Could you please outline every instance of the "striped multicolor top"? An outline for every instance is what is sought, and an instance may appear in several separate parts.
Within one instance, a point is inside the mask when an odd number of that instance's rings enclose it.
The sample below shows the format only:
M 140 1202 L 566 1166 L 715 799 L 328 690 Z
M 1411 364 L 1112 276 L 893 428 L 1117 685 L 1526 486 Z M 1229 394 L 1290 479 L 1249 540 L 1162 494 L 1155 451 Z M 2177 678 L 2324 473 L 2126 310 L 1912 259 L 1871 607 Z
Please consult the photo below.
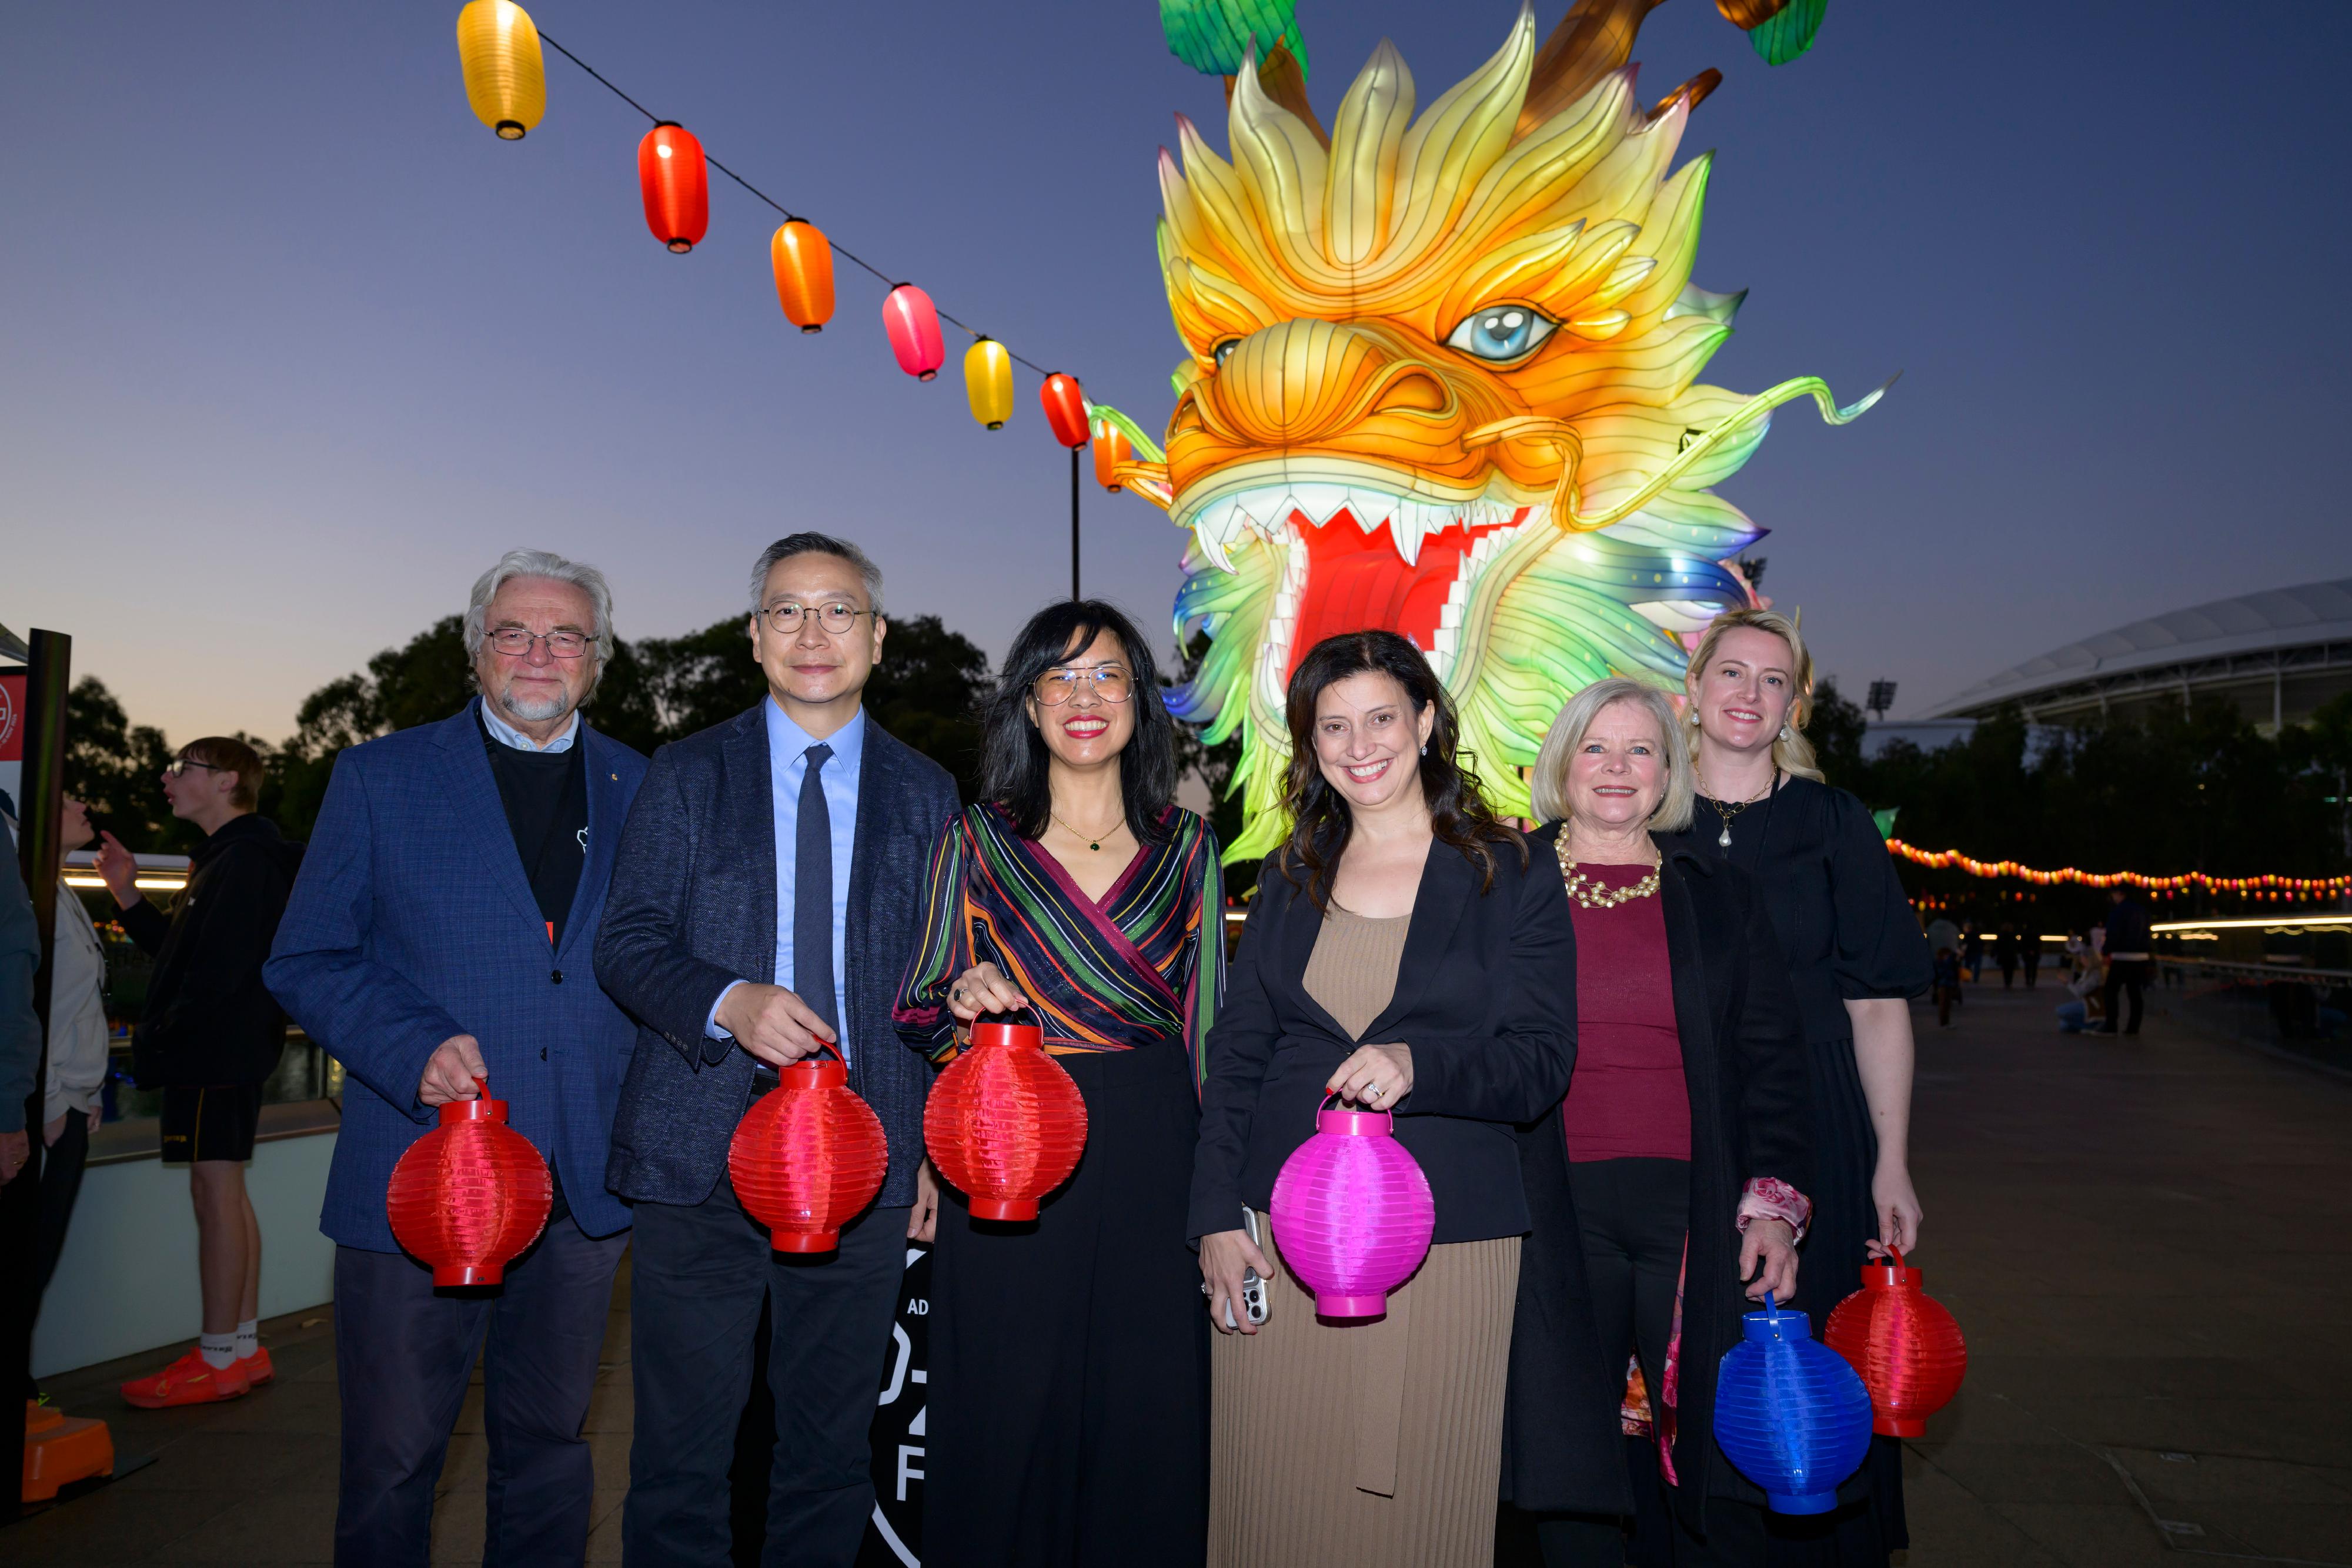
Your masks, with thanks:
M 1215 835 L 1197 814 L 1173 807 L 1162 820 L 1170 831 L 1165 843 L 1145 845 L 1099 904 L 1087 897 L 1049 852 L 1020 835 L 1003 808 L 984 801 L 948 822 L 932 854 L 921 939 L 902 986 L 893 1017 L 904 1040 L 939 1061 L 950 1060 L 958 1050 L 946 995 L 954 979 L 976 961 L 992 961 L 1036 1006 L 1049 1053 L 1109 1051 L 1181 1046 L 1189 1054 L 1195 1088 L 1223 981 L 1223 889 Z

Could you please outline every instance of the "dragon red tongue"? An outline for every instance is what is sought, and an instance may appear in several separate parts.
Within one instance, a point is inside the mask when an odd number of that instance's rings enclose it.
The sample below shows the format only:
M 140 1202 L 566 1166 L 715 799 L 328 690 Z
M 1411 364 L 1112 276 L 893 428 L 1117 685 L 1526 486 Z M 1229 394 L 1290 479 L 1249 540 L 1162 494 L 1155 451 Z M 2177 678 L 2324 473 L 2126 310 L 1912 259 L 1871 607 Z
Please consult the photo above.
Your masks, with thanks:
M 1423 538 L 1416 562 L 1404 561 L 1385 529 L 1365 534 L 1344 509 L 1318 528 L 1296 511 L 1292 518 L 1307 545 L 1308 570 L 1290 653 L 1290 668 L 1319 640 L 1343 632 L 1378 628 L 1398 631 L 1425 652 L 1431 651 L 1444 602 L 1477 537 L 1508 525 L 1496 524 L 1472 528 L 1458 523 Z

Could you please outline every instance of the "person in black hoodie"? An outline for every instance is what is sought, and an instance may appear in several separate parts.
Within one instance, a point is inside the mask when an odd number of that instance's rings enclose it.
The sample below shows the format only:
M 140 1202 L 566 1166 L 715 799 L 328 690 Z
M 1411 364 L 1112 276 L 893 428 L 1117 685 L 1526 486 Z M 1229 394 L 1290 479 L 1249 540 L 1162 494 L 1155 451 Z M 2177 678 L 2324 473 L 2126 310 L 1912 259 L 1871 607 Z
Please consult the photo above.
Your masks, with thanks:
M 257 1330 L 261 1237 L 243 1171 L 254 1147 L 263 1085 L 283 1053 L 286 1020 L 260 974 L 298 868 L 299 849 L 255 811 L 263 763 L 251 747 L 232 737 L 206 737 L 188 743 L 163 772 L 163 788 L 174 815 L 204 831 L 186 887 L 168 918 L 137 890 L 135 857 L 108 832 L 97 865 L 120 906 L 123 930 L 155 960 L 142 1018 L 133 1038 L 133 1068 L 141 1086 L 163 1089 L 162 1154 L 165 1162 L 190 1162 L 204 1312 L 200 1343 L 162 1371 L 121 1385 L 128 1402 L 150 1408 L 234 1398 L 273 1375 Z
M 2118 1033 L 2118 991 L 2126 994 L 2129 1016 L 2119 1030 L 2124 1036 L 2137 1036 L 2142 1023 L 2143 994 L 2152 967 L 2152 936 L 2149 912 L 2126 885 L 2110 887 L 2111 907 L 2105 917 L 2104 953 L 2108 967 L 2103 991 L 2104 1021 L 2089 1032 Z

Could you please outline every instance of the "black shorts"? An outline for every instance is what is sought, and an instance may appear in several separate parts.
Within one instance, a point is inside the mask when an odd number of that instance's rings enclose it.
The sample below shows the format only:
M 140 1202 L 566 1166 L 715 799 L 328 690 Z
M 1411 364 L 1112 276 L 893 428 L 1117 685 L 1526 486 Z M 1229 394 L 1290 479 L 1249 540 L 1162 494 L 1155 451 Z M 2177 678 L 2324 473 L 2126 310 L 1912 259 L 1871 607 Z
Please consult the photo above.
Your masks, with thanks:
M 262 1085 L 256 1083 L 219 1085 L 166 1085 L 161 1118 L 162 1158 L 166 1164 L 221 1160 L 245 1162 L 252 1156 L 262 1101 Z

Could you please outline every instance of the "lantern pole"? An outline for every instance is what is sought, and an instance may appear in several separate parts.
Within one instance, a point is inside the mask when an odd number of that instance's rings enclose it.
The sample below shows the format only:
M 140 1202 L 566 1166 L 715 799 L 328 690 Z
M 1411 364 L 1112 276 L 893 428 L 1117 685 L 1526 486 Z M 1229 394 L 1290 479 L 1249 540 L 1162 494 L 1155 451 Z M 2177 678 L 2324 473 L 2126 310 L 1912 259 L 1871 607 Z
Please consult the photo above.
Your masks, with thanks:
M 1074 601 L 1082 598 L 1080 584 L 1080 447 L 1069 447 L 1070 463 L 1072 598 Z

